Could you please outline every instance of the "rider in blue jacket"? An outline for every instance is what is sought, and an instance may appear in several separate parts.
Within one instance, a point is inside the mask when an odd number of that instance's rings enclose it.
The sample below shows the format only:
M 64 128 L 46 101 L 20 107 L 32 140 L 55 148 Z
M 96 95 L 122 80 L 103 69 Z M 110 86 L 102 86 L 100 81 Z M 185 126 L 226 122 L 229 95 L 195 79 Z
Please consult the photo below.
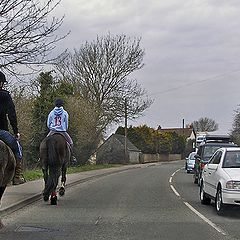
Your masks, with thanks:
M 55 106 L 53 110 L 49 113 L 47 121 L 47 127 L 48 127 L 50 131 L 48 135 L 48 136 L 53 134 L 57 132 L 62 134 L 65 138 L 66 140 L 69 144 L 71 148 L 71 152 L 73 147 L 73 142 L 70 136 L 67 132 L 68 128 L 68 120 L 69 116 L 66 110 L 64 110 L 63 105 L 64 103 L 62 99 L 57 99 L 55 102 Z

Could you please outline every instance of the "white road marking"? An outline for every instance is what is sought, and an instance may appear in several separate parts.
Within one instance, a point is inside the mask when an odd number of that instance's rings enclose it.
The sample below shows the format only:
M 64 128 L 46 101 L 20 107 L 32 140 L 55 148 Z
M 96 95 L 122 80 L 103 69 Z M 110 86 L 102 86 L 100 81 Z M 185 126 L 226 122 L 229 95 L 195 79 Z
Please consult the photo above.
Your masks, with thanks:
M 214 223 L 207 218 L 199 212 L 194 208 L 187 202 L 184 202 L 185 205 L 198 216 L 212 227 L 217 231 L 223 235 L 225 236 L 228 234 L 225 232 L 219 227 Z
M 181 168 L 177 170 L 170 176 L 173 177 L 179 170 L 180 172 Z
M 187 202 L 183 201 L 184 204 L 193 212 L 199 217 L 213 228 L 220 233 L 225 236 L 228 234 L 223 230 L 210 220 L 199 212 Z M 169 180 L 170 186 L 170 187 L 176 196 L 181 197 L 181 196 L 174 187 L 171 183 L 172 183 L 172 180 L 175 174 L 183 168 L 179 168 L 181 169 L 176 170 L 171 176 Z
M 172 190 L 175 194 L 176 195 L 179 197 L 180 197 L 180 195 L 172 185 L 170 185 L 170 186 Z

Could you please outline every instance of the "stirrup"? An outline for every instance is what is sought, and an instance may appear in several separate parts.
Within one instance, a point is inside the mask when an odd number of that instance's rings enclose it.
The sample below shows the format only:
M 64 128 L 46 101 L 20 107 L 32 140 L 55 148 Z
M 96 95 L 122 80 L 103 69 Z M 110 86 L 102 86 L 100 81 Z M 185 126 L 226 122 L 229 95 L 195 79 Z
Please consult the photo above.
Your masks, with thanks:
M 14 177 L 12 181 L 13 185 L 18 185 L 22 184 L 26 182 L 25 178 L 22 176 L 18 178 Z

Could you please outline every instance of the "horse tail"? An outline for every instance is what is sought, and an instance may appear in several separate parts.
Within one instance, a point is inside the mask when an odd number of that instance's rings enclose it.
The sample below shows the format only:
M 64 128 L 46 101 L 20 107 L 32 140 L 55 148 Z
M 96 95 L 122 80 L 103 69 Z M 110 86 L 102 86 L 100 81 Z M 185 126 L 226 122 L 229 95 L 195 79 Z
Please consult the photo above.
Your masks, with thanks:
M 56 189 L 58 182 L 59 177 L 61 172 L 60 171 L 60 167 L 58 161 L 58 154 L 57 143 L 56 138 L 55 140 L 53 136 L 50 136 L 46 141 L 47 150 L 48 160 L 48 164 L 49 174 L 47 182 L 45 186 L 44 192 L 44 196 L 48 197 L 52 191 Z

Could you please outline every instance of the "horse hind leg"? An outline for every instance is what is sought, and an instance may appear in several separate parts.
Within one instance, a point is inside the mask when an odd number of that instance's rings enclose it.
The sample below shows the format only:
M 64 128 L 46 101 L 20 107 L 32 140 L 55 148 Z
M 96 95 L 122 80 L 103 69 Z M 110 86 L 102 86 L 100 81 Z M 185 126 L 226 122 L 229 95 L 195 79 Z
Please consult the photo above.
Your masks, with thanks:
M 57 205 L 57 193 L 56 191 L 57 187 L 60 174 L 60 170 L 59 169 L 55 169 L 55 172 L 52 172 L 51 176 L 52 180 L 52 185 L 53 183 L 52 187 L 50 201 L 51 205 Z
M 0 201 L 1 201 L 3 194 L 6 188 L 6 186 L 0 186 Z
M 59 190 L 59 195 L 62 196 L 65 194 L 65 190 L 66 178 L 66 170 L 67 170 L 66 166 L 63 166 L 62 169 L 61 184 L 61 186 Z
M 1 199 L 6 188 L 6 186 L 0 186 L 0 207 L 1 205 Z M 4 225 L 0 217 L 0 230 L 4 228 Z
M 57 195 L 56 191 L 53 191 L 51 194 L 51 196 L 50 201 L 51 205 L 57 205 Z
M 6 186 L 0 186 L 0 207 L 1 205 L 1 199 L 6 188 Z M 4 228 L 4 225 L 0 217 L 0 230 Z
M 48 169 L 44 168 L 42 170 L 43 173 L 45 186 L 43 192 L 43 199 L 44 201 L 48 201 L 49 199 L 49 194 L 45 193 L 47 192 L 45 191 L 48 179 Z
M 65 185 L 64 187 L 63 183 L 59 189 L 59 194 L 60 196 L 64 196 L 65 194 Z

